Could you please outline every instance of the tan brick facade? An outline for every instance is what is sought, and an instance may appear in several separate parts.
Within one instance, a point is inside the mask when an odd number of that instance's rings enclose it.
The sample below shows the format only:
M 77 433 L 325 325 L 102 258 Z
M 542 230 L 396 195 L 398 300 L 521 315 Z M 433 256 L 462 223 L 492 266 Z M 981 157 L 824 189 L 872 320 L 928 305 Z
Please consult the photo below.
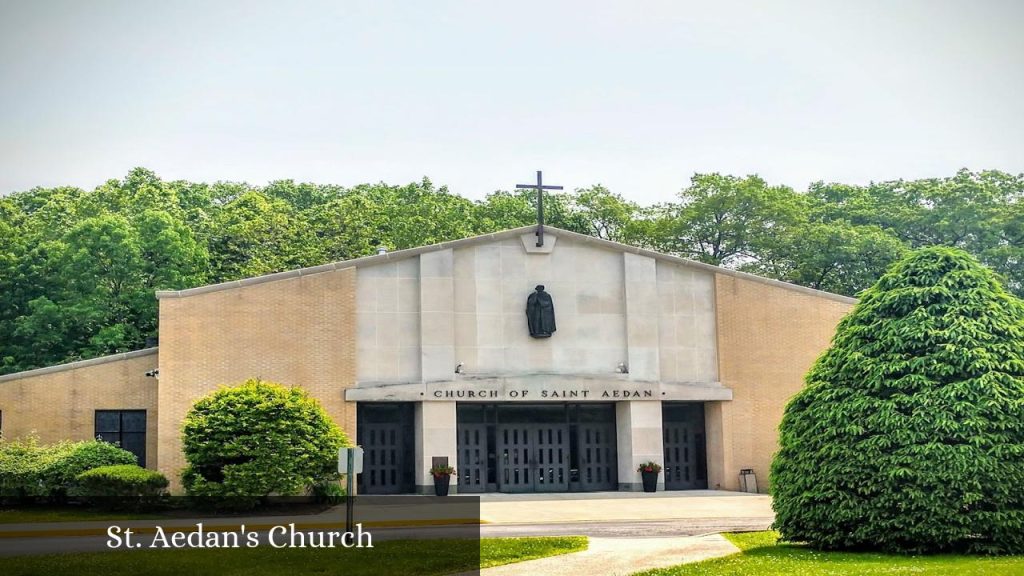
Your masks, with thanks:
M 0 378 L 0 411 L 2 415 L 2 432 L 5 438 L 18 438 L 33 433 L 45 444 L 63 440 L 87 440 L 95 437 L 95 410 L 147 410 L 147 435 L 146 458 L 148 467 L 155 468 L 158 460 L 157 447 L 157 380 L 144 375 L 157 367 L 157 349 L 143 351 L 40 370 Z
M 777 450 L 777 429 L 786 403 L 803 385 L 804 375 L 816 359 L 828 346 L 839 321 L 853 306 L 847 299 L 833 298 L 724 274 L 716 274 L 716 290 L 720 379 L 723 385 L 733 390 L 733 401 L 708 403 L 706 407 L 708 446 L 709 488 L 736 490 L 739 486 L 738 474 L 742 468 L 753 468 L 761 491 L 766 491 L 771 458 Z
M 344 390 L 355 385 L 355 302 L 356 268 L 336 270 L 181 297 L 162 297 L 160 301 L 160 336 L 161 340 L 159 401 L 161 408 L 158 430 L 160 458 L 158 467 L 177 486 L 184 463 L 180 435 L 183 418 L 195 400 L 224 385 L 232 385 L 254 377 L 303 388 L 320 401 L 331 416 L 354 441 L 355 437 L 355 404 L 344 402 Z

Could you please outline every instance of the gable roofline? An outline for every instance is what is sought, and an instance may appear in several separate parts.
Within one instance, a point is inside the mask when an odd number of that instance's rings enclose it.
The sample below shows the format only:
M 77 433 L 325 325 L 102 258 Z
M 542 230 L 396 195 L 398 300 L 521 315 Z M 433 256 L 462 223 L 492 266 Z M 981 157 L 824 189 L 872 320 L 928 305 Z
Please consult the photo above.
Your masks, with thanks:
M 156 291 L 157 299 L 185 297 L 332 271 L 402 260 L 426 253 L 515 238 L 535 230 L 536 224 L 497 232 L 429 245 L 320 265 L 222 283 L 175 291 Z M 794 284 L 645 249 L 545 225 L 545 229 L 550 231 L 555 237 L 561 236 L 582 243 L 623 252 L 631 253 L 681 265 L 711 273 L 734 277 L 849 304 L 856 303 L 858 299 Z
M 158 346 L 143 349 L 104 356 L 44 367 L 2 375 L 0 375 L 0 383 L 15 380 L 66 371 L 145 356 L 158 354 Z

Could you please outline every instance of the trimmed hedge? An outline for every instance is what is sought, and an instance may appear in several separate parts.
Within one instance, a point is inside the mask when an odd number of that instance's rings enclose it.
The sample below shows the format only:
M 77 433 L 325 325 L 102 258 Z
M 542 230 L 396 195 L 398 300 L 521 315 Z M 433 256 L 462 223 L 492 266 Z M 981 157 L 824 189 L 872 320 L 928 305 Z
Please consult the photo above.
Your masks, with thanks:
M 245 508 L 254 506 L 270 495 L 296 495 L 311 489 L 317 483 L 337 478 L 337 451 L 348 442 L 346 436 L 327 414 L 318 402 L 300 388 L 291 388 L 255 379 L 233 388 L 223 388 L 197 401 L 186 416 L 183 428 L 183 450 L 188 464 L 182 475 L 183 484 L 189 494 L 225 507 Z
M 93 503 L 114 508 L 129 507 L 134 508 L 150 506 L 156 503 L 165 495 L 169 482 L 163 474 L 134 465 L 116 465 L 95 468 L 82 473 L 77 477 L 78 485 L 78 494 Z
M 787 406 L 780 428 L 780 450 L 772 464 L 771 485 L 777 528 L 787 541 L 803 541 L 822 549 L 870 549 L 910 553 L 960 551 L 984 553 L 1024 553 L 1024 303 L 1006 291 L 996 276 L 964 251 L 930 247 L 913 253 L 895 265 L 871 288 L 862 293 L 856 306 L 840 323 L 830 348 L 818 359 L 806 377 L 806 386 Z
M 136 464 L 136 458 L 133 454 L 109 443 L 96 440 L 76 442 L 64 441 L 49 445 L 40 445 L 35 437 L 14 440 L 0 440 L 0 499 L 34 500 L 57 502 L 63 501 L 76 490 L 78 474 L 97 467 L 122 464 Z

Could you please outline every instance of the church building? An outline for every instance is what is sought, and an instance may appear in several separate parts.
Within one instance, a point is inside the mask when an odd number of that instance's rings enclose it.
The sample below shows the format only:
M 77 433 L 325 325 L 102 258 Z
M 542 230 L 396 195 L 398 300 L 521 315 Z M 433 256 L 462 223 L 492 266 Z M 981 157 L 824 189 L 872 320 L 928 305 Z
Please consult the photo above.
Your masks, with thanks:
M 426 493 L 434 490 L 429 468 L 437 462 L 454 466 L 453 493 L 641 490 L 640 464 L 651 460 L 663 466 L 658 490 L 739 489 L 741 470 L 751 469 L 764 492 L 784 404 L 803 386 L 803 375 L 828 345 L 839 320 L 852 307 L 853 299 L 548 227 L 540 237 L 534 226 L 188 290 L 159 292 L 159 347 L 0 376 L 0 431 L 8 438 L 34 433 L 44 442 L 102 437 L 136 453 L 143 465 L 164 472 L 177 488 L 184 463 L 180 439 L 183 417 L 196 400 L 220 387 L 258 378 L 306 389 L 365 451 L 361 493 Z

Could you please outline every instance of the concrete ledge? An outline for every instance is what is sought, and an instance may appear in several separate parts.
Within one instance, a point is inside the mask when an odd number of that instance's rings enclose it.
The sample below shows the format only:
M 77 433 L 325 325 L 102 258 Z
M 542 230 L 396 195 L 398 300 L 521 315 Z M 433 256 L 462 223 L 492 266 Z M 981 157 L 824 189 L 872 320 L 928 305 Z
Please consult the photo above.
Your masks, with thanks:
M 0 376 L 0 382 L 4 382 L 53 373 L 120 361 L 143 356 L 156 355 L 158 351 L 158 347 L 153 347 L 140 350 L 83 360 L 25 371 L 8 374 Z
M 410 402 L 434 401 L 485 402 L 525 402 L 542 401 L 603 402 L 629 400 L 638 401 L 724 401 L 733 399 L 733 391 L 717 382 L 648 382 L 628 380 L 628 375 L 611 373 L 603 375 L 539 374 L 524 376 L 462 376 L 455 380 L 440 382 L 374 383 L 362 382 L 355 387 L 344 390 L 345 401 L 379 401 Z M 604 391 L 613 394 L 623 391 L 651 392 L 651 396 L 603 396 Z M 560 393 L 574 390 L 580 393 L 575 396 L 564 396 Z M 550 391 L 559 391 L 559 396 L 550 395 Z M 541 394 L 545 391 L 549 392 L 548 397 Z

